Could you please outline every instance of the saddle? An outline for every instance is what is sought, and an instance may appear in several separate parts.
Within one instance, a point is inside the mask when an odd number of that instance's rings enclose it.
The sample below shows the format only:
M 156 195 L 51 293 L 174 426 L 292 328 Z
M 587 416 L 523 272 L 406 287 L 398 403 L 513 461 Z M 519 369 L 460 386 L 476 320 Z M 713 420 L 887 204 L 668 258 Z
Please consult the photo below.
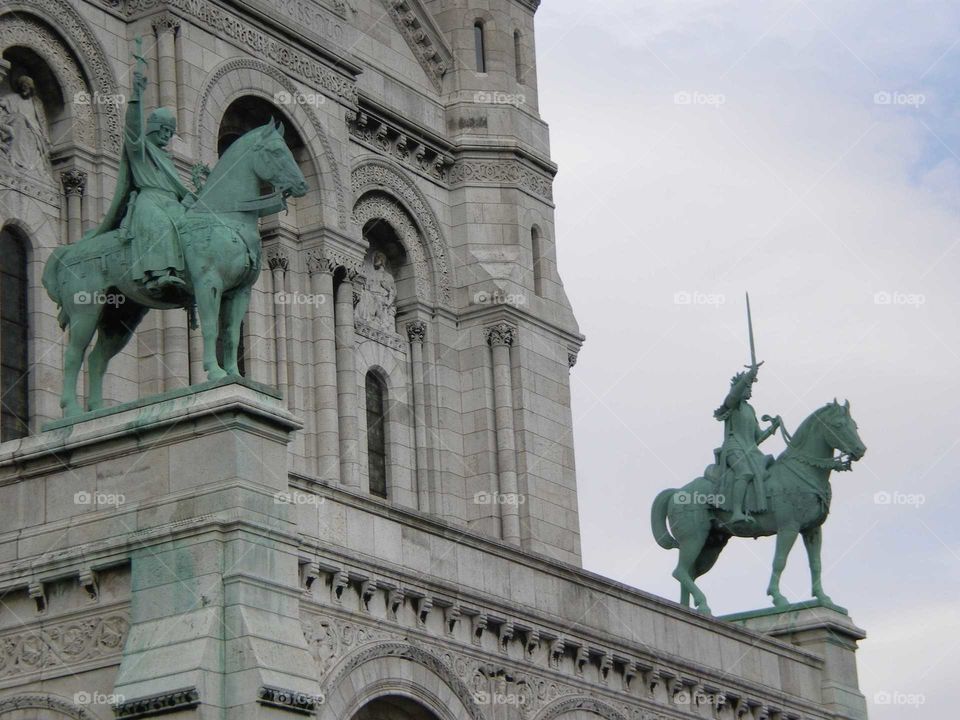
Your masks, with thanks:
M 703 476 L 713 486 L 712 501 L 711 506 L 723 510 L 732 511 L 733 487 L 735 480 L 734 473 L 729 468 L 725 468 L 721 461 L 722 448 L 714 448 L 714 462 L 706 466 Z M 745 497 L 746 509 L 750 512 L 757 512 L 760 505 L 756 496 L 756 483 L 751 482 Z M 767 472 L 764 478 L 765 482 L 769 477 L 769 470 L 775 461 L 774 455 L 766 454 L 764 467 Z

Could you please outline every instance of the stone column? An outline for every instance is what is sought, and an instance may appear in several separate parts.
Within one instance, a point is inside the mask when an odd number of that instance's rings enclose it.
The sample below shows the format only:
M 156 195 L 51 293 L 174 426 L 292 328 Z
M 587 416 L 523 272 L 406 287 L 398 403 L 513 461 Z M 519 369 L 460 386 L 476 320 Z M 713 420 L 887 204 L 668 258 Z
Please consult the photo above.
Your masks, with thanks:
M 176 38 L 180 25 L 180 19 L 166 12 L 154 19 L 152 25 L 157 38 L 158 73 L 159 105 L 171 109 L 178 115 L 178 106 L 176 68 Z
M 359 462 L 358 415 L 357 381 L 355 363 L 354 306 L 354 280 L 358 274 L 354 269 L 346 268 L 346 275 L 336 290 L 335 325 L 338 401 L 341 483 L 358 488 L 360 484 Z
M 285 279 L 289 263 L 288 259 L 282 255 L 276 254 L 268 258 L 268 266 L 271 272 L 272 278 L 273 293 L 271 297 L 273 306 L 274 330 L 276 341 L 276 379 L 277 385 L 282 391 L 289 408 L 291 401 L 291 388 L 289 382 L 287 351 L 287 297 L 282 297 L 287 295 Z
M 521 543 L 515 433 L 514 429 L 512 393 L 512 377 L 510 351 L 515 339 L 516 328 L 505 322 L 485 329 L 486 339 L 492 351 L 499 493 L 498 502 L 501 512 L 501 534 L 504 541 L 517 545 Z
M 311 305 L 313 312 L 312 327 L 316 424 L 316 475 L 322 479 L 340 481 L 337 353 L 334 312 L 333 275 L 335 264 L 317 252 L 308 259 L 308 270 L 310 274 L 311 291 L 317 301 Z
M 74 168 L 60 173 L 61 181 L 66 198 L 67 220 L 67 241 L 71 244 L 81 240 L 83 232 L 83 207 L 87 175 L 84 171 Z
M 432 493 L 429 480 L 428 455 L 425 406 L 425 385 L 423 355 L 426 335 L 426 323 L 418 320 L 406 323 L 406 328 L 410 349 L 414 414 L 416 473 L 419 510 L 426 512 L 436 512 L 437 508 L 431 507 Z

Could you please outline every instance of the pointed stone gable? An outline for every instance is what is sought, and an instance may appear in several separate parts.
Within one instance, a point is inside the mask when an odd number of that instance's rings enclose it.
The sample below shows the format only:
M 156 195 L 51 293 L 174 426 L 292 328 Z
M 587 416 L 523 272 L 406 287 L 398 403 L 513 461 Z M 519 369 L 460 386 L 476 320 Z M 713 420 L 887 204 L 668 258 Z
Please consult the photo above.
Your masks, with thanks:
M 442 79 L 444 74 L 453 67 L 454 56 L 442 33 L 420 0 L 382 0 L 394 22 L 408 44 L 430 80 L 438 92 L 442 89 Z

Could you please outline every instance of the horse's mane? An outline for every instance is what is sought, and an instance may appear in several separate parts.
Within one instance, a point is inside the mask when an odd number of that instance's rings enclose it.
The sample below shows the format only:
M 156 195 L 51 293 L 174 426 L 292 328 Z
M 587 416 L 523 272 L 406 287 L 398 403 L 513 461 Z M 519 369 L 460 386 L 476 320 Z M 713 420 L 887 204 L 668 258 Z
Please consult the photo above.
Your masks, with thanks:
M 218 181 L 222 175 L 233 170 L 240 156 L 248 151 L 250 144 L 259 140 L 259 132 L 262 128 L 258 127 L 246 133 L 232 143 L 219 159 L 205 182 L 205 187 L 213 181 L 214 183 Z
M 793 434 L 791 440 L 791 445 L 802 445 L 806 440 L 815 422 L 821 420 L 821 416 L 834 411 L 840 406 L 831 402 L 823 406 L 812 413 L 801 423 Z

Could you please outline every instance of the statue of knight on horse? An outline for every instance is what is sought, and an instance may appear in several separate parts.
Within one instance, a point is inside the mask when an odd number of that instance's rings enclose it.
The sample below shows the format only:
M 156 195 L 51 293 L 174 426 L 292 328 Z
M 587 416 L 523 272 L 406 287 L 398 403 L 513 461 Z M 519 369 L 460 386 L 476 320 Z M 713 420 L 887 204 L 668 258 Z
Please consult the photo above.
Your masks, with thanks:
M 746 371 L 733 376 L 729 394 L 713 416 L 724 423 L 724 439 L 721 448 L 715 450 L 715 463 L 707 467 L 704 475 L 681 488 L 666 489 L 656 496 L 651 511 L 651 527 L 657 543 L 665 549 L 679 549 L 678 563 L 672 575 L 681 583 L 681 604 L 688 605 L 691 597 L 700 613 L 711 614 L 706 598 L 694 580 L 711 569 L 730 538 L 776 536 L 776 550 L 767 593 L 778 608 L 790 605 L 778 586 L 790 551 L 798 536 L 802 536 L 809 560 L 813 596 L 826 606 L 833 603 L 821 586 L 821 528 L 829 512 L 831 497 L 830 474 L 834 471 L 847 471 L 867 452 L 850 412 L 850 403 L 830 402 L 807 417 L 792 436 L 787 432 L 780 417 L 762 416 L 770 427 L 761 430 L 750 401 L 758 369 L 748 295 L 747 306 L 751 359 Z M 759 446 L 779 429 L 788 447 L 776 459 L 761 452 Z
M 198 313 L 203 341 L 203 366 L 210 382 L 238 375 L 237 360 L 240 326 L 249 304 L 251 288 L 262 270 L 258 218 L 285 209 L 287 198 L 305 196 L 308 186 L 283 137 L 283 125 L 272 121 L 239 137 L 224 153 L 196 194 L 185 187 L 166 148 L 176 129 L 175 113 L 165 107 L 154 110 L 144 122 L 143 95 L 147 80 L 138 37 L 133 89 L 126 113 L 120 172 L 113 202 L 100 225 L 75 244 L 58 247 L 44 266 L 43 285 L 59 309 L 59 324 L 69 331 L 61 406 L 66 417 L 83 412 L 77 396 L 77 379 L 88 347 L 96 333 L 97 342 L 88 359 L 90 379 L 87 407 L 92 411 L 102 406 L 102 381 L 109 360 L 122 350 L 149 309 L 184 308 Z M 217 357 L 217 339 L 223 342 L 223 367 Z M 263 184 L 271 186 L 274 191 L 261 196 Z

